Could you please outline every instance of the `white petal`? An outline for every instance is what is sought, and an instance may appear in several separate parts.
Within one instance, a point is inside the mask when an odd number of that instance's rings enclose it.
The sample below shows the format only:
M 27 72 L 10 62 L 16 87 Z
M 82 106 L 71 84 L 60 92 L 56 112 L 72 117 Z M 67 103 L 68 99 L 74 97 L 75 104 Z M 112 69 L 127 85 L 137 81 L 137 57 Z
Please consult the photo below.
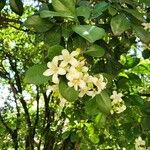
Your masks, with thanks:
M 62 54 L 63 56 L 68 55 L 69 55 L 69 51 L 65 49 L 63 51 L 62 49 Z
M 54 74 L 52 77 L 52 82 L 56 83 L 57 85 L 59 83 L 59 79 L 57 74 Z
M 42 74 L 45 76 L 50 76 L 54 73 L 49 69 L 48 69 Z
M 85 72 L 89 71 L 88 70 L 88 67 L 84 67 L 86 66 L 82 67 L 82 71 Z
M 86 87 L 86 83 L 82 80 L 81 80 L 79 85 L 81 89 L 82 88 L 85 88 Z
M 48 68 L 51 68 L 52 62 L 48 62 L 47 65 Z
M 75 58 L 73 58 L 70 60 L 70 64 L 75 67 L 78 66 L 79 63 L 78 62 Z
M 58 66 L 59 57 L 57 56 L 55 56 L 52 61 L 53 64 L 57 66 Z
M 68 64 L 68 62 L 64 61 L 63 60 L 60 64 L 60 67 L 66 67 Z
M 66 70 L 62 68 L 59 68 L 58 70 L 58 74 L 63 75 L 67 74 L 66 73 Z
M 68 82 L 68 86 L 71 87 L 73 87 L 73 83 L 72 82 Z

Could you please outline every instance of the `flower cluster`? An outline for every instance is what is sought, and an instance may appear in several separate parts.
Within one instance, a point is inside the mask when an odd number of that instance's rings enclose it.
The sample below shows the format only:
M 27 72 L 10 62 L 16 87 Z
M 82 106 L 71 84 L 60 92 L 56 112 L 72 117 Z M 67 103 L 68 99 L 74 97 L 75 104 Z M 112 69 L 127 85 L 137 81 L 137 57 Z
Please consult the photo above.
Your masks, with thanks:
M 112 103 L 112 107 L 111 114 L 115 113 L 113 112 L 119 113 L 123 112 L 126 108 L 126 107 L 123 100 L 122 99 L 122 95 L 123 97 L 122 93 L 118 93 L 115 91 L 113 91 L 113 93 L 110 97 L 112 100 L 111 105 Z
M 146 150 L 145 144 L 146 144 L 144 140 L 142 140 L 142 139 L 139 135 L 139 137 L 135 139 L 135 150 Z
M 88 70 L 89 70 L 88 67 L 84 66 L 86 65 L 86 61 L 84 60 L 78 60 L 77 58 L 79 57 L 79 53 L 78 51 L 74 51 L 70 53 L 69 52 L 68 50 L 64 49 L 63 51 L 62 49 L 62 54 L 58 56 L 55 56 L 52 61 L 47 63 L 48 68 L 43 74 L 43 75 L 48 76 L 52 76 L 52 82 L 57 85 L 58 85 L 59 81 L 59 76 L 61 75 L 65 76 L 68 82 L 69 83 L 67 83 L 69 87 L 74 87 L 74 89 L 79 91 L 79 97 L 84 97 L 82 96 L 86 95 L 94 97 L 97 93 L 98 95 L 102 90 L 106 88 L 106 83 L 102 75 L 96 76 L 89 75 Z

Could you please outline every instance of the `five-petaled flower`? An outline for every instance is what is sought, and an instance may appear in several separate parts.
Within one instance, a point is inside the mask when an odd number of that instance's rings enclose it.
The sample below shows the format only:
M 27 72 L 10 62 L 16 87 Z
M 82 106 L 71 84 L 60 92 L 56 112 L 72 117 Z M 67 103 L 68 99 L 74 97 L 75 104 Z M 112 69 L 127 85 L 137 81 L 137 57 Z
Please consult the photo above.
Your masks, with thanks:
M 69 51 L 65 49 L 63 50 L 62 51 L 62 55 L 58 56 L 60 57 L 61 60 L 62 58 L 61 66 L 65 67 L 66 66 L 69 64 L 71 64 L 73 66 L 77 66 L 78 64 L 78 63 L 77 59 L 73 58 L 79 54 L 77 51 L 74 51 L 70 53 L 69 52 Z
M 60 64 L 59 66 L 59 57 L 55 56 L 51 62 L 47 62 L 49 63 L 47 65 L 49 69 L 46 70 L 43 74 L 43 75 L 47 76 L 51 76 L 52 74 L 52 82 L 58 84 L 59 82 L 58 75 L 65 75 L 66 73 L 65 67 L 64 69 Z

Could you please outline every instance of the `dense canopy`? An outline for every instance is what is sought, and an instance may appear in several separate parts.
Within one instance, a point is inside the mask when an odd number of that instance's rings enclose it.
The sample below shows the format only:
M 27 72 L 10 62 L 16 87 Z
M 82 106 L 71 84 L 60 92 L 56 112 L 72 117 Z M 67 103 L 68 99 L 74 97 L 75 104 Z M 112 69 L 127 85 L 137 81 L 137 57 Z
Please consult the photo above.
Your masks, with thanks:
M 1 0 L 0 3 L 0 149 L 5 150 L 95 150 L 109 149 L 110 150 L 150 150 L 150 0 L 28 0 Z

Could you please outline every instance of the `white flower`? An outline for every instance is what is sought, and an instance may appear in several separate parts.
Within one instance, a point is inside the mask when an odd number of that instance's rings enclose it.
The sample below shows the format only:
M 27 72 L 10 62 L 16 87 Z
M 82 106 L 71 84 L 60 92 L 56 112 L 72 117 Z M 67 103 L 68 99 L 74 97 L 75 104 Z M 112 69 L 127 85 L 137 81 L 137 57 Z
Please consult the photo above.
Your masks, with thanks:
M 143 25 L 145 30 L 150 29 L 150 23 L 142 23 L 142 25 Z
M 78 72 L 74 67 L 70 67 L 70 69 L 68 73 L 66 74 L 66 78 L 69 80 L 68 85 L 70 87 L 74 87 L 76 91 L 77 89 L 78 91 L 78 87 L 83 88 L 86 86 L 86 85 L 82 78 L 83 78 L 83 76 L 82 72 Z
M 85 61 L 84 60 L 80 62 L 79 62 L 77 66 L 76 65 L 76 69 L 80 72 L 86 73 L 88 71 L 88 67 L 85 66 Z
M 66 74 L 66 70 L 62 67 L 58 65 L 59 57 L 57 56 L 56 55 L 50 63 L 49 61 L 47 65 L 49 69 L 46 70 L 43 74 L 43 75 L 48 76 L 54 75 L 52 77 L 52 82 L 57 83 L 59 83 L 58 75 L 65 75 Z
M 135 139 L 135 150 L 146 150 L 145 144 L 146 144 L 144 140 L 142 140 L 142 139 L 139 135 L 139 137 Z
M 89 90 L 89 89 L 86 85 L 85 87 L 80 89 L 79 97 L 83 97 L 86 93 L 87 95 L 87 93 Z
M 61 57 L 59 58 L 63 60 L 60 65 L 64 67 L 68 65 L 69 64 L 71 64 L 73 66 L 77 66 L 78 64 L 78 62 L 74 57 L 78 55 L 79 53 L 76 51 L 71 52 L 73 53 L 69 53 L 69 51 L 65 49 L 63 50 L 62 51 L 62 55 L 58 56 Z
M 112 100 L 113 98 L 113 104 L 118 104 L 116 103 L 122 102 L 122 95 L 123 97 L 122 93 L 118 93 L 115 91 L 113 91 L 113 93 L 110 97 Z
M 102 91 L 102 90 L 106 88 L 106 82 L 104 82 L 104 79 L 102 75 L 100 75 L 99 78 L 95 77 L 92 78 L 92 81 L 94 84 L 98 89 L 98 93 Z
M 113 112 L 119 113 L 124 112 L 122 111 L 126 110 L 126 105 L 125 105 L 123 100 L 122 99 L 122 95 L 123 97 L 122 93 L 118 93 L 115 91 L 113 91 L 113 94 L 109 97 L 114 101 L 111 102 L 112 106 L 111 114 L 115 113 Z
M 92 89 L 86 92 L 87 95 L 92 97 L 92 98 L 96 96 L 98 93 L 95 89 Z
M 120 107 L 116 107 L 116 113 L 122 113 L 125 109 L 126 111 L 126 107 L 123 103 Z

